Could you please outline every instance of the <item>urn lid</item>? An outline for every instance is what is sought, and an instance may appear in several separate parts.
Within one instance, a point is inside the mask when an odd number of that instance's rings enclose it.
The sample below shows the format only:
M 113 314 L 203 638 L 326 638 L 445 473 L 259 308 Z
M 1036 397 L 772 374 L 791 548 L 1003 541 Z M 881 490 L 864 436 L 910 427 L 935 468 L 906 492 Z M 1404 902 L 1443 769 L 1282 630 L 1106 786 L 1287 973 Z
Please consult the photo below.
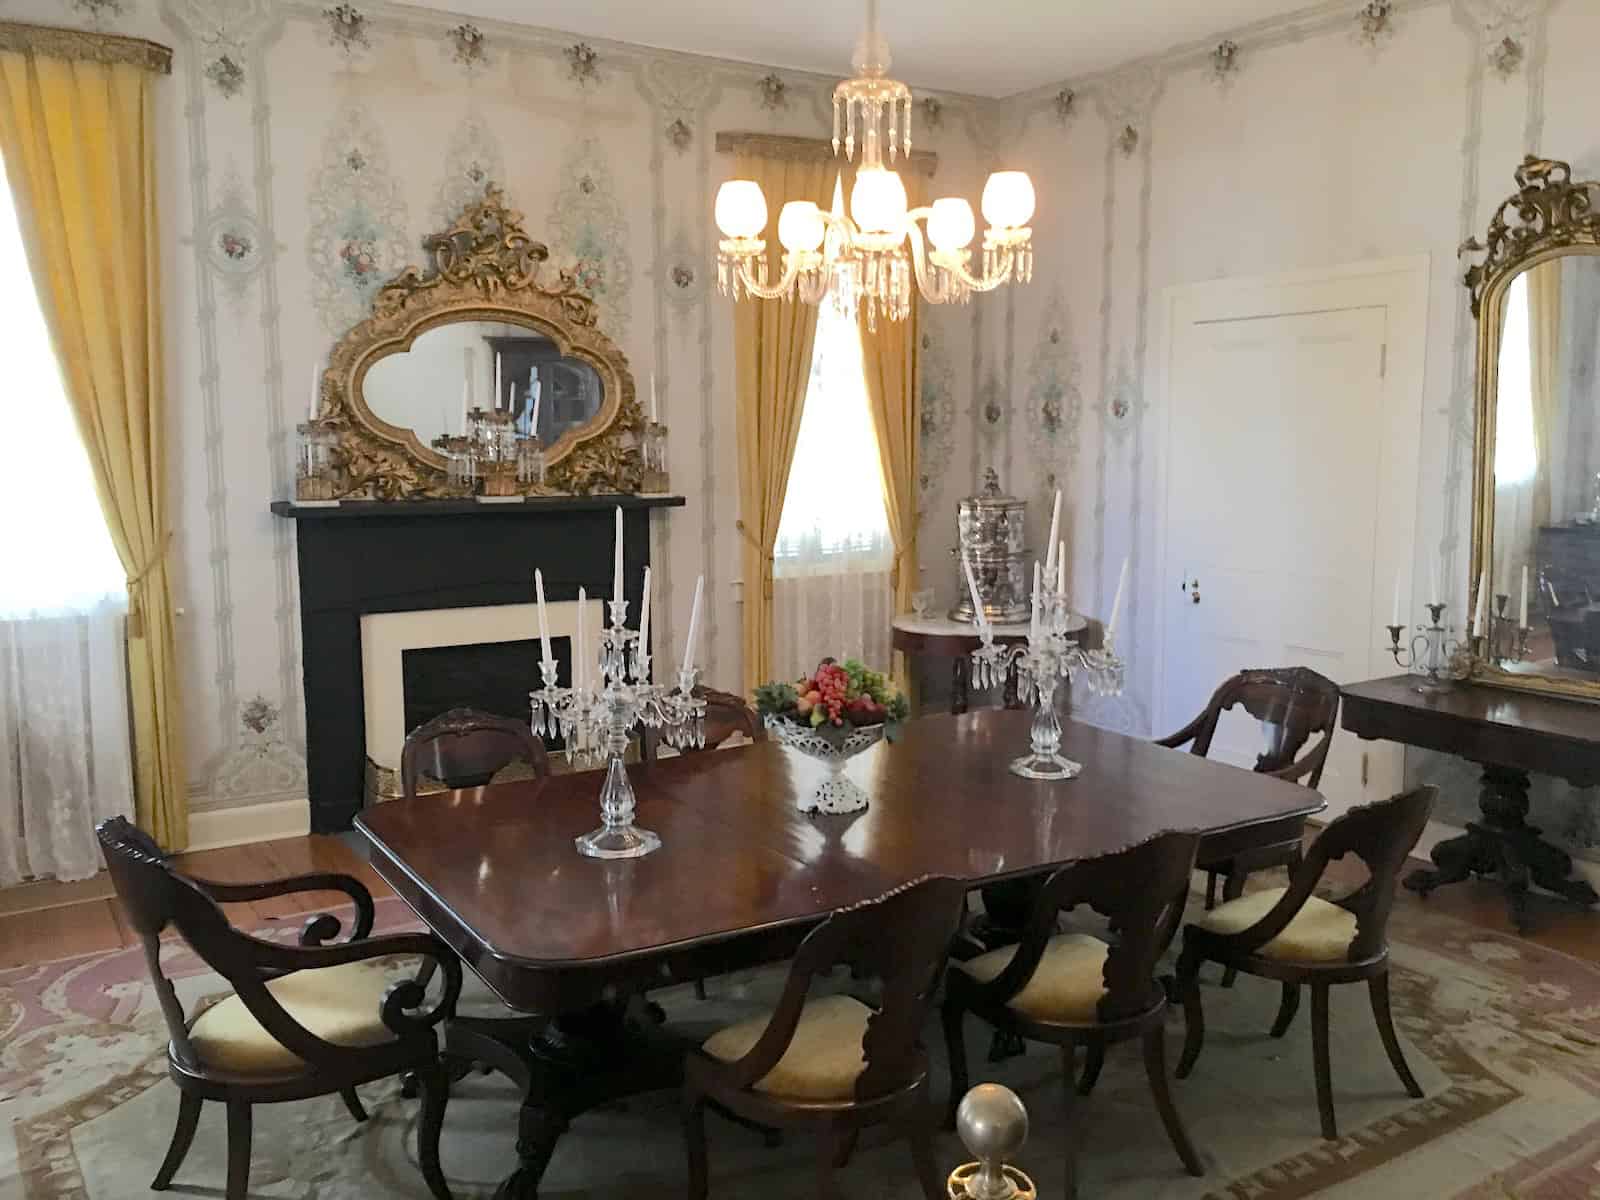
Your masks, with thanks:
M 1026 508 L 1026 501 L 1003 493 L 1000 486 L 997 471 L 992 467 L 988 467 L 985 472 L 982 491 L 960 500 L 960 508 L 964 513 L 976 510 L 1012 510 Z

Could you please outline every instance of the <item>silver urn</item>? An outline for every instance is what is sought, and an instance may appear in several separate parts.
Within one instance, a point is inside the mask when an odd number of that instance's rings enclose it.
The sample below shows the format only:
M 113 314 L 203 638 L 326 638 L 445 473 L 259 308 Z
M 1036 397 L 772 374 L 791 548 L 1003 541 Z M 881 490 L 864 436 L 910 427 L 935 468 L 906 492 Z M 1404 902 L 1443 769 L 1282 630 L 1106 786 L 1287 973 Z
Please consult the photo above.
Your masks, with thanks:
M 1002 494 L 996 471 L 991 467 L 986 471 L 984 490 L 959 502 L 958 519 L 959 547 L 953 552 L 959 601 L 949 614 L 953 621 L 974 622 L 975 616 L 972 597 L 962 566 L 963 556 L 970 564 L 986 618 L 992 623 L 1014 623 L 1028 620 L 1031 612 L 1031 588 L 1026 541 L 1026 500 Z

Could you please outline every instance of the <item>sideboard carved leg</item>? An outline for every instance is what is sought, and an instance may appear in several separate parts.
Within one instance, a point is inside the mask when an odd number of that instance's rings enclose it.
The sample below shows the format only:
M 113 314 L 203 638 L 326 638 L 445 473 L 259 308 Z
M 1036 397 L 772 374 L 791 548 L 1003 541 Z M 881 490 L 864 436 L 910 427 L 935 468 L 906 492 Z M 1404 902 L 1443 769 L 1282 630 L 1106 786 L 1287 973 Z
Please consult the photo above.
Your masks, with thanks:
M 1439 843 L 1433 849 L 1430 856 L 1435 865 L 1431 868 L 1419 867 L 1410 872 L 1403 881 L 1405 887 L 1426 897 L 1437 887 L 1466 880 L 1474 871 L 1479 854 L 1478 840 L 1468 833 Z M 1490 863 L 1483 866 L 1486 873 L 1495 867 Z

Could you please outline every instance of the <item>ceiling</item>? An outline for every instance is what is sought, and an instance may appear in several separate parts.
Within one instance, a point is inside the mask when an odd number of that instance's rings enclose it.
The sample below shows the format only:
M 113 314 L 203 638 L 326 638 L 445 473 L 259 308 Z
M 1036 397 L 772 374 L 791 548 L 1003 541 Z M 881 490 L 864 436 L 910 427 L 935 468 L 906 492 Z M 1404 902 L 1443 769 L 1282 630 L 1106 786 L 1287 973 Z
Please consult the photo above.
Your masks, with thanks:
M 1086 74 L 1308 7 L 1308 0 L 972 0 L 881 0 L 881 23 L 894 55 L 893 75 L 917 86 L 998 98 Z M 411 0 L 422 7 L 567 31 L 583 36 L 844 76 L 864 18 L 864 0 L 607 0 Z

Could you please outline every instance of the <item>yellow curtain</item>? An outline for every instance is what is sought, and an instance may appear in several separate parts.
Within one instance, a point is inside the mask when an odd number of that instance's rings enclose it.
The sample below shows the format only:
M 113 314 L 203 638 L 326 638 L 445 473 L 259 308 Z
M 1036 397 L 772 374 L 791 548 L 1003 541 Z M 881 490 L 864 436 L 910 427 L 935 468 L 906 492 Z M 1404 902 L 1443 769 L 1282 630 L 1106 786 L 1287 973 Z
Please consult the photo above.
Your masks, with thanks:
M 818 314 L 814 306 L 791 300 L 771 301 L 748 299 L 734 306 L 740 503 L 738 527 L 743 541 L 743 653 L 745 693 L 769 679 L 772 632 L 773 555 L 798 433 Z M 835 170 L 824 161 L 739 155 L 734 177 L 757 181 L 769 206 L 768 241 L 775 244 L 776 217 L 788 200 L 813 200 L 826 208 Z
M 178 675 L 167 553 L 170 547 L 153 120 L 152 71 L 170 69 L 170 53 L 152 43 L 12 25 L 0 27 L 0 143 L 34 278 L 71 404 L 90 459 L 104 515 L 128 579 L 128 665 L 138 822 L 168 849 L 182 849 L 188 838 Z
M 1549 523 L 1552 509 L 1552 475 L 1551 470 L 1552 426 L 1559 408 L 1559 370 L 1561 326 L 1561 258 L 1538 264 L 1527 273 L 1530 344 L 1531 392 L 1536 471 L 1531 487 L 1531 523 L 1534 531 Z

